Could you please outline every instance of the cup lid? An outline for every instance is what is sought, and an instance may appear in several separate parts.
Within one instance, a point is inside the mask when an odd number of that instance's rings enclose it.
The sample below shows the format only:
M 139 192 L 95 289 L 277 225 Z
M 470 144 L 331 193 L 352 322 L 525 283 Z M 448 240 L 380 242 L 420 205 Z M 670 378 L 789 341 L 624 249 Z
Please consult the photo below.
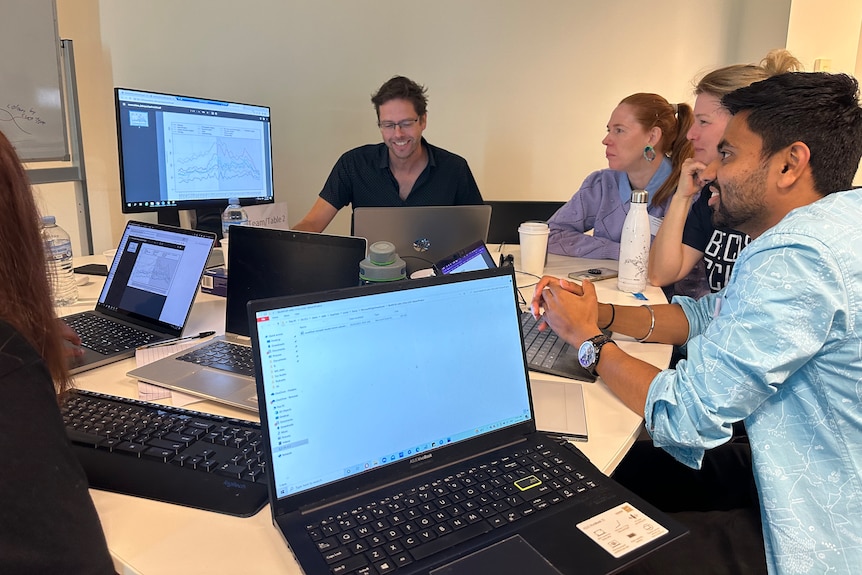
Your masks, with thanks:
M 542 233 L 548 231 L 549 227 L 547 222 L 537 221 L 527 221 L 520 224 L 519 231 L 524 231 L 530 233 Z

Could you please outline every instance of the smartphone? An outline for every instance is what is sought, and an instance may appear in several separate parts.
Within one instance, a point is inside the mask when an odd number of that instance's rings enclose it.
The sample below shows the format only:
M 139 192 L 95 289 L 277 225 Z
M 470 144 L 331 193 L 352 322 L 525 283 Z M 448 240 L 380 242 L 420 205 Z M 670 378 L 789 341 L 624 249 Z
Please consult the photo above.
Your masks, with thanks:
M 86 264 L 81 266 L 73 268 L 74 273 L 82 274 L 103 276 L 107 276 L 108 272 L 107 265 L 103 264 Z
M 581 281 L 585 279 L 592 281 L 598 281 L 607 279 L 616 278 L 618 274 L 617 270 L 601 267 L 597 267 L 574 271 L 568 274 L 568 278 Z

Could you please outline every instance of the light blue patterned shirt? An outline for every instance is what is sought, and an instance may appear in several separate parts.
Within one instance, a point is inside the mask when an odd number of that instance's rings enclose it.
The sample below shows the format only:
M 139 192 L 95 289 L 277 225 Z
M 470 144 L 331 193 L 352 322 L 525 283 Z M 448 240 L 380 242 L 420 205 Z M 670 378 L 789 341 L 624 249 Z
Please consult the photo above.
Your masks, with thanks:
M 663 371 L 651 382 L 644 419 L 656 444 L 690 467 L 699 467 L 704 451 L 729 440 L 732 421 L 744 420 L 751 443 L 754 472 L 758 488 L 769 572 L 773 574 L 822 573 L 862 573 L 862 332 L 862 189 L 832 194 L 812 204 L 792 211 L 782 221 L 749 244 L 741 253 L 726 289 L 697 300 L 676 297 L 690 323 L 687 357 L 676 369 Z

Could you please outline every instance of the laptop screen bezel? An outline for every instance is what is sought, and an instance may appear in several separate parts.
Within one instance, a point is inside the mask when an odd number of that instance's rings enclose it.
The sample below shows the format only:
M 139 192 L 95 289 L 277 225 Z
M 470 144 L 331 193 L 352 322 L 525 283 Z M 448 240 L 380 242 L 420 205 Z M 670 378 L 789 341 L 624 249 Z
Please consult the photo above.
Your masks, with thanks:
M 258 311 L 315 303 L 328 300 L 350 298 L 370 294 L 418 288 L 425 286 L 446 283 L 464 282 L 485 277 L 510 276 L 512 288 L 512 309 L 513 319 L 517 324 L 521 350 L 520 364 L 527 387 L 527 395 L 532 418 L 494 432 L 430 450 L 432 457 L 416 462 L 406 459 L 370 470 L 354 477 L 350 477 L 300 493 L 279 498 L 276 493 L 274 473 L 270 471 L 268 481 L 270 500 L 274 517 L 310 507 L 316 507 L 338 499 L 346 493 L 356 493 L 377 488 L 387 483 L 400 481 L 486 451 L 491 451 L 520 441 L 536 431 L 535 412 L 529 381 L 529 373 L 525 356 L 519 317 L 520 313 L 514 271 L 509 268 L 497 268 L 489 270 L 470 271 L 456 274 L 357 287 L 328 292 L 325 296 L 319 293 L 252 301 L 248 302 L 248 313 L 255 360 L 255 379 L 259 403 L 265 404 L 265 395 L 261 368 L 260 347 L 254 318 Z M 259 413 L 262 429 L 268 430 L 268 414 L 265 405 L 261 405 Z M 272 452 L 265 432 L 264 439 L 267 456 L 271 458 Z

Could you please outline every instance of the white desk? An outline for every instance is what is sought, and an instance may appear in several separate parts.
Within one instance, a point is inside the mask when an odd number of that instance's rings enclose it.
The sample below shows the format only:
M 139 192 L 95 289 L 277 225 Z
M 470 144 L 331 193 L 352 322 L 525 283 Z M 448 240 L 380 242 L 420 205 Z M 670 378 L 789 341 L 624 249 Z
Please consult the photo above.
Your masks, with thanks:
M 301 570 L 272 524 L 269 506 L 251 518 L 240 518 L 91 489 L 117 570 L 123 575 L 144 574 L 189 573 L 229 574 L 255 572 L 300 574 Z M 590 441 L 576 444 L 598 468 L 610 474 L 639 434 L 642 420 L 623 405 L 601 382 L 584 385 Z M 75 379 L 79 388 L 128 397 L 137 397 L 137 382 L 124 375 L 136 365 L 133 358 L 79 374 Z M 187 334 L 208 330 L 224 333 L 225 299 L 207 294 L 198 294 L 186 330 Z M 671 351 L 670 346 L 639 343 L 622 338 L 620 346 L 632 354 L 660 367 L 667 366 Z M 550 255 L 546 273 L 564 277 L 569 271 L 595 266 L 616 267 L 616 263 L 603 260 L 585 260 Z M 94 282 L 79 289 L 81 297 L 76 305 L 59 308 L 57 314 L 64 315 L 93 308 L 104 278 L 93 277 Z M 642 303 L 628 294 L 617 292 L 614 279 L 596 283 L 600 300 L 622 305 Z M 186 408 L 256 421 L 257 415 L 208 401 L 201 401 Z M 536 279 L 518 273 L 519 286 L 527 301 L 531 298 Z M 649 287 L 645 293 L 651 302 L 665 302 L 661 289 Z M 95 256 L 76 259 L 76 263 L 103 263 L 103 258 Z M 505 246 L 502 252 L 514 254 L 517 268 L 518 246 Z M 569 381 L 552 375 L 536 374 L 543 379 Z

